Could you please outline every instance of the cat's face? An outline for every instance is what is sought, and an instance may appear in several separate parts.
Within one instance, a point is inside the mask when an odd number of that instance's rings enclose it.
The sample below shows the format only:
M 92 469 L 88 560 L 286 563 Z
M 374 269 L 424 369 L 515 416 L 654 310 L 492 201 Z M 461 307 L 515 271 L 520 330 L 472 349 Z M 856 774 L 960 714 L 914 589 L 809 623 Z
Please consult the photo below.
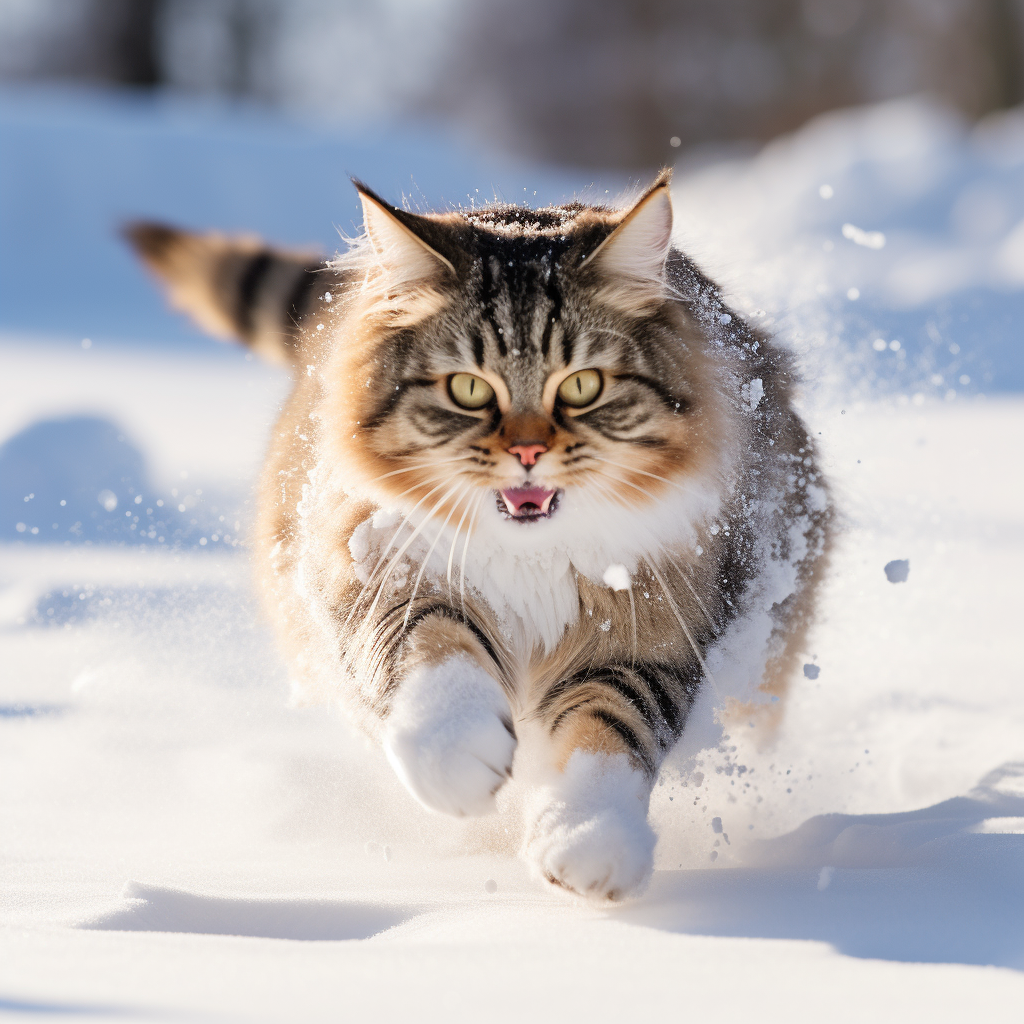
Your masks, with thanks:
M 532 212 L 511 207 L 486 214 L 431 222 L 430 246 L 398 232 L 380 242 L 391 221 L 374 224 L 375 208 L 368 213 L 368 229 L 387 259 L 413 263 L 412 278 L 392 290 L 412 296 L 402 314 L 364 315 L 361 334 L 329 369 L 343 421 L 331 423 L 347 462 L 381 501 L 454 525 L 471 517 L 516 548 L 588 534 L 602 517 L 627 525 L 630 513 L 647 511 L 709 469 L 709 431 L 716 419 L 700 336 L 667 296 L 662 270 L 669 248 L 672 210 L 663 184 L 643 198 L 629 216 L 586 208 Z M 518 218 L 536 218 L 524 227 Z

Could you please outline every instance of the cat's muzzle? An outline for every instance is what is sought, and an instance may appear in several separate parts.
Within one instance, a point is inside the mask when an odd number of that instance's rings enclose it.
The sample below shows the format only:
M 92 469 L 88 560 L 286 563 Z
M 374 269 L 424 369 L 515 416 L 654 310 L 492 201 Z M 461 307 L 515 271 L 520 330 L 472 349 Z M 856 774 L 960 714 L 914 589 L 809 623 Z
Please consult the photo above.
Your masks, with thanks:
M 506 519 L 522 523 L 535 521 L 548 518 L 557 510 L 561 491 L 533 485 L 520 486 L 497 491 L 497 509 Z

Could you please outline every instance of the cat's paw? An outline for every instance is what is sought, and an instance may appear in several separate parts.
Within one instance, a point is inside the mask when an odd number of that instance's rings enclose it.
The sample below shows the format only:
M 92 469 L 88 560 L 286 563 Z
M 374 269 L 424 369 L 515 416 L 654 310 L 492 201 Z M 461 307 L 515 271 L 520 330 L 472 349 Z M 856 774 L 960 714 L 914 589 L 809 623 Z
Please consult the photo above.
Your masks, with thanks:
M 460 656 L 436 665 L 417 668 L 403 680 L 397 692 L 385 727 L 384 750 L 396 773 L 413 795 L 427 808 L 459 816 L 485 814 L 493 809 L 497 791 L 510 776 L 516 741 L 509 703 L 500 685 L 471 658 Z
M 540 792 L 523 854 L 541 878 L 560 888 L 594 900 L 618 900 L 639 893 L 651 875 L 656 837 L 647 820 L 650 790 L 645 776 L 631 766 L 625 754 L 613 756 L 577 751 L 571 758 L 560 781 Z

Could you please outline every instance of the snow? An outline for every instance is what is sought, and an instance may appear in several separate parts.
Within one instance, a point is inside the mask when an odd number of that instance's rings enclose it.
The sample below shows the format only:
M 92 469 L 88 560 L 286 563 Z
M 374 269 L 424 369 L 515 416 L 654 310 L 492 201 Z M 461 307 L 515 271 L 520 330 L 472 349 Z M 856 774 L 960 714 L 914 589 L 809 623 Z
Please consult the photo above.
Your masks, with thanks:
M 866 231 L 850 223 L 845 223 L 842 227 L 842 235 L 856 244 L 872 249 L 880 249 L 884 247 L 886 242 L 885 235 L 878 231 Z
M 630 575 L 628 569 L 622 563 L 611 563 L 605 570 L 603 574 L 602 579 L 606 586 L 615 591 L 625 591 L 630 589 L 631 585 Z
M 905 559 L 895 559 L 886 563 L 883 568 L 887 579 L 890 583 L 901 583 L 906 582 L 909 576 L 909 560 Z
M 1024 120 L 1015 112 L 972 131 L 916 100 L 832 116 L 750 158 L 676 171 L 676 217 L 693 252 L 727 283 L 731 307 L 782 333 L 816 383 L 802 398 L 845 518 L 820 610 L 775 738 L 737 718 L 714 750 L 686 736 L 650 798 L 656 870 L 642 899 L 607 910 L 547 893 L 520 859 L 525 780 L 515 777 L 499 792 L 497 814 L 470 820 L 432 814 L 407 795 L 385 757 L 326 709 L 286 707 L 287 680 L 253 596 L 244 546 L 261 449 L 287 383 L 278 372 L 176 327 L 114 244 L 98 241 L 122 195 L 132 210 L 310 238 L 333 217 L 317 158 L 341 142 L 246 115 L 106 101 L 7 93 L 0 102 L 1 240 L 0 451 L 0 1008 L 10 1019 L 241 1020 L 617 1018 L 642 1014 L 730 1020 L 1018 1020 L 1024 991 L 1024 703 L 1019 650 L 1019 580 L 1024 574 L 1024 483 L 1012 460 L 1024 445 L 1019 278 L 1010 273 L 1024 212 Z M 162 172 L 135 192 L 86 161 L 87 192 L 71 192 L 70 145 L 100 124 L 114 164 Z M 226 177 L 248 167 L 238 198 L 212 186 L 214 160 L 188 187 L 176 181 L 189 146 L 215 148 Z M 73 256 L 76 273 L 32 276 L 46 252 Z M 290 159 L 300 160 L 310 191 L 275 193 Z M 174 534 L 138 539 L 147 507 L 166 515 Z M 881 250 L 842 237 L 847 222 L 886 235 Z M 455 160 L 442 153 L 427 171 L 443 199 Z M 901 561 L 914 568 L 897 587 L 883 569 Z M 566 821 L 552 849 L 587 832 Z M 24 195 L 28 214 L 12 213 L 11 194 Z M 629 777 L 616 782 L 629 809 Z
M 773 141 L 754 158 L 716 161 L 704 166 L 679 165 L 674 192 L 680 236 L 687 249 L 727 290 L 742 312 L 770 330 L 783 332 L 800 354 L 806 369 L 832 401 L 916 393 L 944 398 L 963 373 L 973 378 L 968 394 L 1024 389 L 1024 361 L 1018 341 L 1019 290 L 1024 280 L 1024 113 L 1020 109 L 993 116 L 972 129 L 947 111 L 917 98 L 822 116 L 796 134 Z M 870 343 L 880 336 L 903 343 L 896 354 L 876 355 Z

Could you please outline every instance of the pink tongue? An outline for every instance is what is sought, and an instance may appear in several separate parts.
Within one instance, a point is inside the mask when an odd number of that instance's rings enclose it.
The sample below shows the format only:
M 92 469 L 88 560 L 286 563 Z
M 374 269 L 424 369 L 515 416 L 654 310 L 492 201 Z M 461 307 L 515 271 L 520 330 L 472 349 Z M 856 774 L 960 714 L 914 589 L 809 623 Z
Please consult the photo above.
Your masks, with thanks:
M 510 514 L 517 517 L 528 515 L 536 510 L 543 514 L 547 512 L 555 491 L 533 486 L 503 489 L 500 493 Z

